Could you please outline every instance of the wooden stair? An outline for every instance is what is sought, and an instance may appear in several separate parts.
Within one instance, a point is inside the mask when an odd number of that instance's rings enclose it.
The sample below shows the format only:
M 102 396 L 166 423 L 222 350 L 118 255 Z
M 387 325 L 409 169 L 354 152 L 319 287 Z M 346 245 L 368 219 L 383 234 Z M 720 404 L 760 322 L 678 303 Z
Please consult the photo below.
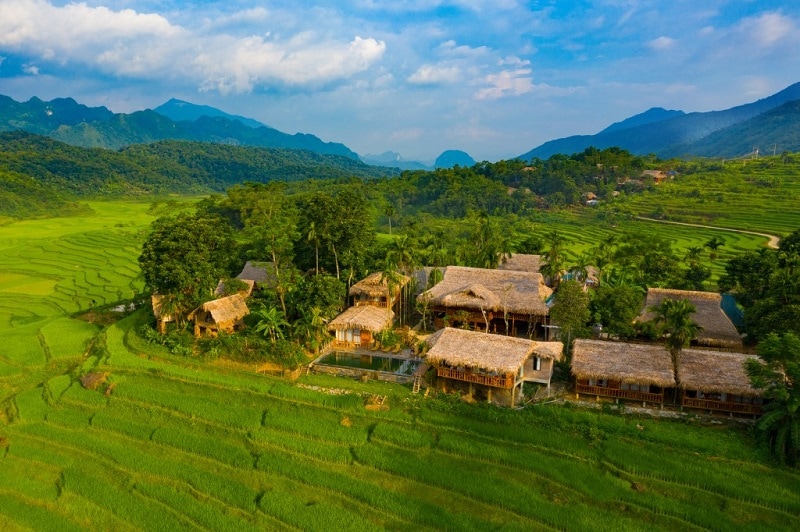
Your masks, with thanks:
M 427 363 L 423 363 L 416 369 L 413 375 L 414 379 L 413 382 L 412 393 L 417 394 L 424 383 L 427 389 L 427 383 L 424 382 L 424 376 L 425 374 L 431 366 Z

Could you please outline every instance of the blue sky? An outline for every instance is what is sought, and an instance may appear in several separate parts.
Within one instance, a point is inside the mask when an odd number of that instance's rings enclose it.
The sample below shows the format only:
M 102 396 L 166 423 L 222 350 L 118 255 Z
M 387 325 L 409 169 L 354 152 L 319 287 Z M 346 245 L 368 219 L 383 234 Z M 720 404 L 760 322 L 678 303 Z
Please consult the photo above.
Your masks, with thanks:
M 360 154 L 396 151 L 408 159 L 430 160 L 446 149 L 463 149 L 479 161 L 514 157 L 550 139 L 576 134 L 592 134 L 612 123 L 655 106 L 692 112 L 722 109 L 760 99 L 800 80 L 800 2 L 761 0 L 604 0 L 566 1 L 468 0 L 345 0 L 326 2 L 119 0 L 72 2 L 37 0 L 1 0 L 0 5 L 0 93 L 21 100 L 70 96 L 87 105 L 103 105 L 118 113 L 155 107 L 173 97 L 251 117 L 284 131 L 312 133 L 328 141 L 343 142 Z

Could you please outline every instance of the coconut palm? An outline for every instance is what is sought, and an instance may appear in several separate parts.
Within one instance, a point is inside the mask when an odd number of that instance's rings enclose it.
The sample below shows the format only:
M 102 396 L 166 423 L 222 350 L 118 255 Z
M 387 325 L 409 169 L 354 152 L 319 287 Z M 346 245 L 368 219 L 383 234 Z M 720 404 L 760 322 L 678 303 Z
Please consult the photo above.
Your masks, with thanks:
M 678 377 L 678 371 L 681 361 L 681 354 L 683 349 L 689 346 L 690 342 L 703 330 L 693 319 L 692 315 L 696 312 L 696 306 L 686 299 L 673 299 L 667 298 L 662 300 L 660 304 L 651 306 L 647 309 L 655 314 L 654 322 L 660 334 L 664 338 L 666 347 L 670 351 L 676 383 L 680 384 Z

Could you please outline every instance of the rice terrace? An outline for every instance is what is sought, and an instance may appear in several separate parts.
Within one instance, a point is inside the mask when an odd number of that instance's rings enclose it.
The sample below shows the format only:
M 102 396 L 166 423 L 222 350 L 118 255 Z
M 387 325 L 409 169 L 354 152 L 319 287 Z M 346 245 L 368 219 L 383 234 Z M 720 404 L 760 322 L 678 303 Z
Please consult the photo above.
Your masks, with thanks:
M 797 529 L 800 522 L 800 473 L 776 465 L 754 443 L 749 430 L 687 418 L 679 420 L 620 413 L 617 405 L 598 410 L 542 403 L 519 411 L 466 403 L 452 396 L 412 394 L 409 386 L 304 373 L 296 381 L 256 374 L 248 365 L 171 354 L 166 348 L 146 342 L 137 332 L 148 320 L 148 309 L 111 313 L 110 308 L 134 299 L 143 291 L 136 260 L 151 220 L 147 203 L 91 202 L 95 215 L 12 222 L 0 227 L 0 332 L 0 524 L 5 530 L 30 529 L 316 529 L 339 530 L 398 529 L 633 529 Z M 665 226 L 664 231 L 688 235 L 687 228 Z M 377 396 L 383 398 L 382 408 L 370 408 Z M 755 247 L 764 243 L 757 239 L 743 245 Z

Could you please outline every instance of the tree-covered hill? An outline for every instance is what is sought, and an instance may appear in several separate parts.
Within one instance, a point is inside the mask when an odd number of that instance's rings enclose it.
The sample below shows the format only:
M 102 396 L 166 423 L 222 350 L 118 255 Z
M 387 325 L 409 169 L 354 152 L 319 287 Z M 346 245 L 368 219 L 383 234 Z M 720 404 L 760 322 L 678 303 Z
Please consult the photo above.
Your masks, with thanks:
M 131 146 L 119 151 L 75 147 L 43 136 L 17 131 L 0 134 L 0 215 L 18 217 L 64 213 L 64 209 L 72 210 L 75 199 L 89 197 L 142 196 L 152 194 L 221 192 L 235 184 L 246 182 L 293 181 L 311 179 L 362 178 L 378 178 L 392 174 L 392 170 L 369 166 L 348 157 L 327 155 L 298 150 L 246 147 L 170 140 L 152 144 Z
M 245 124 L 238 118 L 219 111 L 213 116 L 208 114 L 189 120 L 174 120 L 164 113 L 148 110 L 116 114 L 104 107 L 91 108 L 81 104 L 70 98 L 60 98 L 47 102 L 34 97 L 26 102 L 17 102 L 9 97 L 0 95 L 0 132 L 21 130 L 48 136 L 75 146 L 117 149 L 134 144 L 155 142 L 169 139 L 303 150 L 358 159 L 358 155 L 341 143 L 325 142 L 311 134 L 288 134 L 267 126 L 252 127 L 253 123 Z

